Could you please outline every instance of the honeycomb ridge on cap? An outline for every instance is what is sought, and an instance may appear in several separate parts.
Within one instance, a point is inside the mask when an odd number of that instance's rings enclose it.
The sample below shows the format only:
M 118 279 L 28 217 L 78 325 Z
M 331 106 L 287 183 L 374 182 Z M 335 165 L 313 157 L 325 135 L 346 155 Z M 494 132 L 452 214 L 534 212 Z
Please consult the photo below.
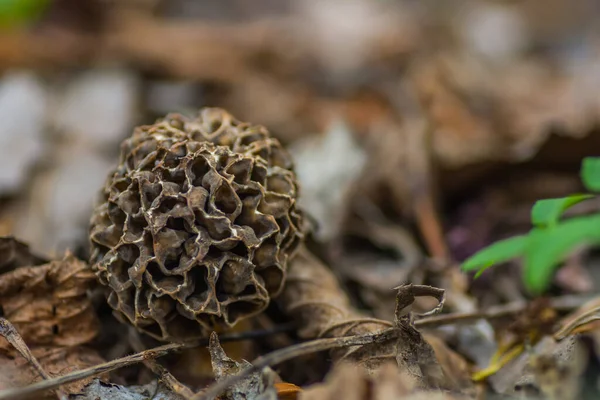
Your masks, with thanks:
M 131 323 L 141 331 L 159 340 L 172 341 L 205 337 L 209 331 L 232 327 L 241 319 L 257 314 L 266 308 L 271 298 L 281 292 L 286 275 L 286 266 L 302 239 L 302 214 L 296 207 L 298 188 L 291 158 L 281 145 L 264 127 L 238 121 L 225 111 L 217 108 L 201 109 L 197 118 L 190 119 L 178 114 L 171 114 L 153 124 L 136 128 L 132 136 L 122 143 L 119 164 L 106 181 L 101 200 L 93 214 L 90 227 L 91 263 L 99 281 L 109 289 L 108 302 L 121 320 Z

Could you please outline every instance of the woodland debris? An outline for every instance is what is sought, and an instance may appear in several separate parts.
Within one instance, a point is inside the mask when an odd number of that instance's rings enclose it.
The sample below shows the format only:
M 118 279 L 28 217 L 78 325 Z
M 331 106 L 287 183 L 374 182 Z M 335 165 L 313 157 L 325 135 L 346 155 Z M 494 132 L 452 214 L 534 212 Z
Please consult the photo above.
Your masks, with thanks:
M 585 352 L 580 343 L 576 343 L 570 348 L 571 352 L 566 359 L 559 359 L 555 354 L 534 354 L 530 356 L 529 363 L 537 385 L 541 393 L 545 396 L 547 400 L 573 400 L 580 399 L 582 394 L 583 375 L 587 364 L 587 358 Z
M 96 400 L 100 399 L 105 400 L 146 400 L 150 399 L 155 400 L 183 400 L 183 398 L 165 388 L 158 380 L 143 386 L 132 386 L 126 387 L 119 385 L 104 382 L 98 379 L 94 379 L 91 383 L 86 386 L 81 394 L 72 395 L 69 400 Z
M 347 122 L 346 141 L 321 142 L 320 153 L 331 152 L 332 171 L 322 171 L 314 188 L 324 229 L 326 243 L 309 243 L 319 256 L 327 257 L 334 270 L 300 256 L 301 271 L 288 267 L 290 287 L 265 313 L 265 318 L 296 318 L 301 324 L 285 343 L 267 343 L 269 349 L 281 348 L 254 363 L 267 366 L 312 351 L 334 348 L 332 380 L 323 384 L 324 398 L 389 396 L 413 398 L 455 397 L 420 387 L 435 386 L 442 370 L 444 385 L 470 389 L 468 359 L 482 365 L 497 344 L 521 354 L 489 378 L 490 389 L 512 396 L 516 387 L 547 398 L 585 398 L 576 375 L 592 381 L 600 335 L 597 304 L 560 318 L 581 300 L 561 295 L 597 287 L 585 251 L 569 262 L 579 268 L 563 267 L 554 280 L 553 298 L 542 308 L 534 309 L 520 285 L 518 263 L 487 274 L 473 283 L 452 264 L 501 236 L 508 236 L 529 225 L 531 203 L 540 197 L 558 197 L 579 189 L 572 179 L 575 162 L 599 147 L 598 124 L 600 120 L 598 30 L 592 27 L 599 14 L 594 0 L 550 0 L 541 3 L 464 0 L 442 5 L 432 2 L 347 0 L 303 2 L 260 0 L 248 6 L 237 0 L 228 2 L 140 0 L 104 1 L 55 0 L 47 17 L 24 30 L 0 32 L 0 68 L 12 79 L 11 66 L 34 71 L 40 99 L 28 96 L 35 108 L 26 122 L 11 114 L 3 119 L 28 129 L 39 122 L 39 105 L 59 104 L 56 124 L 38 128 L 45 136 L 40 143 L 27 143 L 25 154 L 6 154 L 13 193 L 0 221 L 1 231 L 29 232 L 35 249 L 54 250 L 58 243 L 83 255 L 86 232 L 80 220 L 90 214 L 84 206 L 100 171 L 115 153 L 110 147 L 130 118 L 154 119 L 158 109 L 217 104 L 268 127 L 286 145 L 332 126 L 337 117 Z M 21 392 L 58 386 L 109 368 L 143 362 L 174 389 L 179 382 L 146 351 L 112 365 L 96 361 L 92 370 L 67 357 L 88 345 L 72 338 L 57 347 L 64 326 L 48 335 L 46 314 L 40 319 L 44 332 L 38 337 L 25 325 L 24 344 L 51 378 Z M 390 288 L 410 281 L 405 293 L 424 284 L 444 288 L 450 313 L 420 317 L 416 314 L 432 307 L 429 298 L 406 298 L 413 310 L 405 316 L 385 308 L 395 294 Z M 146 386 L 143 390 L 94 382 L 83 397 L 172 398 L 165 387 Z M 181 103 L 165 97 L 159 108 L 145 103 L 134 115 L 123 112 L 155 82 L 182 82 Z M 138 279 L 142 286 L 151 278 L 158 283 L 151 297 L 175 304 L 155 308 L 162 311 L 188 307 L 185 293 L 175 301 L 163 293 L 173 275 L 160 271 Z M 126 71 L 140 87 L 103 79 L 104 65 L 127 65 Z M 38 381 L 40 375 L 10 346 L 0 347 L 1 358 L 6 350 L 18 356 L 5 364 Z M 573 363 L 553 353 L 558 347 L 567 355 L 574 340 L 589 353 L 589 362 Z M 0 264 L 0 278 L 27 268 L 48 265 L 44 259 Z M 336 371 L 353 359 L 367 366 L 371 376 L 355 365 L 356 374 Z M 346 170 L 333 154 L 353 149 Z M 323 182 L 335 175 L 336 194 L 325 193 Z M 61 372 L 60 358 L 86 372 Z M 206 253 L 241 250 L 222 243 Z M 75 135 L 95 146 L 71 146 Z M 284 348 L 298 337 L 318 340 Z M 502 318 L 516 320 L 510 332 L 502 328 Z M 64 94 L 47 93 L 46 87 L 68 88 Z M 125 297 L 118 309 L 140 305 Z M 102 303 L 103 323 L 111 324 L 109 311 Z M 285 367 L 312 365 L 297 358 Z M 193 351 L 180 367 L 192 369 Z M 164 258 L 165 271 L 180 265 Z M 18 310 L 12 308 L 11 322 L 18 326 Z M 310 382 L 323 378 L 318 367 Z M 428 261 L 421 247 L 438 259 Z M 43 353 L 57 354 L 49 364 Z M 418 116 L 410 109 L 417 104 L 422 108 Z M 266 298 L 271 301 L 279 290 L 272 290 Z M 29 201 L 21 205 L 23 188 Z M 220 383 L 247 373 L 245 369 Z M 188 348 L 172 346 L 165 353 Z
M 462 391 L 468 393 L 472 392 L 472 367 L 468 361 L 459 353 L 451 348 L 442 337 L 434 332 L 422 331 L 423 338 L 433 349 L 436 359 L 442 370 L 448 382 L 451 382 L 451 387 Z
M 152 371 L 159 381 L 163 383 L 168 389 L 186 399 L 191 398 L 193 394 L 192 390 L 177 379 L 166 367 L 162 365 L 154 358 L 149 358 L 142 363 L 151 371 Z M 131 347 L 137 352 L 142 352 L 146 349 L 140 333 L 132 327 L 128 327 L 128 341 Z M 190 353 L 198 348 L 194 349 L 189 348 L 187 349 Z
M 444 291 L 433 287 L 418 285 L 407 285 L 397 288 L 396 317 L 393 326 L 358 335 L 352 330 L 354 324 L 360 328 L 368 327 L 370 322 L 376 326 L 377 319 L 348 320 L 341 322 L 351 325 L 345 334 L 329 339 L 318 339 L 285 348 L 260 357 L 249 367 L 226 379 L 220 381 L 197 395 L 193 400 L 206 400 L 218 395 L 235 383 L 266 366 L 271 366 L 304 354 L 331 349 L 340 348 L 342 357 L 336 361 L 352 361 L 375 372 L 385 361 L 395 360 L 401 371 L 405 371 L 421 385 L 434 388 L 445 387 L 452 387 L 454 383 L 447 380 L 435 357 L 433 349 L 423 339 L 412 323 L 413 317 L 411 313 L 404 314 L 405 310 L 418 296 L 432 296 L 439 300 L 439 305 L 427 314 L 433 314 L 440 311 L 444 301 Z M 307 301 L 316 291 L 306 293 L 298 291 L 300 304 L 304 307 L 313 307 L 313 315 L 326 318 L 325 312 L 331 304 Z M 304 262 L 317 262 L 315 270 L 320 270 L 321 264 L 302 246 L 299 257 L 304 256 Z M 339 287 L 333 286 L 330 292 L 337 296 L 338 306 L 345 299 Z M 336 314 L 354 314 L 358 317 L 358 313 L 352 311 L 351 307 L 347 306 Z M 290 268 L 290 273 L 301 264 L 295 259 Z M 323 268 L 323 278 L 330 278 Z M 313 323 L 312 329 L 319 329 L 319 325 Z M 300 320 L 305 326 L 311 322 Z M 336 332 L 335 324 L 330 331 Z M 327 323 L 336 324 L 336 320 Z
M 11 236 L 0 236 L 0 273 L 9 272 L 21 266 L 28 266 L 39 265 L 47 262 L 47 260 L 34 254 L 30 250 L 28 245 L 18 240 Z
M 100 375 L 127 366 L 143 362 L 148 359 L 163 356 L 175 350 L 179 350 L 185 348 L 186 344 L 170 344 L 151 349 L 118 359 L 103 363 L 95 363 L 91 366 L 73 371 L 58 377 L 34 383 L 28 386 L 21 388 L 7 389 L 0 391 L 0 399 L 15 399 L 28 398 L 31 394 L 39 393 L 56 388 L 69 383 L 76 382 L 95 376 Z
M 134 118 L 137 107 L 136 95 L 138 91 L 139 79 L 133 71 L 124 69 L 106 69 L 98 68 L 86 71 L 71 79 L 58 100 L 58 104 L 53 115 L 53 125 L 63 135 L 78 141 L 82 141 L 101 148 L 109 146 L 116 146 L 126 136 L 131 126 L 135 124 Z
M 8 387 L 28 385 L 38 380 L 38 375 L 47 380 L 54 374 L 61 374 L 103 362 L 102 358 L 94 350 L 83 347 L 97 335 L 99 323 L 87 293 L 95 284 L 95 277 L 88 265 L 67 252 L 62 260 L 47 262 L 32 254 L 25 245 L 10 237 L 1 237 L 0 242 L 0 308 L 4 316 L 0 319 L 3 330 L 3 337 L 0 341 L 0 358 L 7 360 L 12 359 L 14 364 L 3 368 L 3 386 Z M 80 390 L 86 382 L 81 382 L 75 385 L 67 386 L 67 390 Z M 24 357 L 28 364 L 20 363 L 17 353 Z M 67 396 L 60 389 L 61 397 Z
M 542 395 L 549 396 L 544 398 L 553 400 L 579 398 L 581 388 L 586 384 L 584 371 L 588 362 L 588 358 L 585 353 L 588 345 L 577 336 L 572 336 L 560 342 L 556 342 L 549 337 L 545 337 L 534 346 L 514 359 L 488 380 L 493 389 L 498 393 L 510 395 L 522 395 L 535 397 Z
M 277 391 L 274 386 L 276 376 L 275 372 L 268 367 L 266 367 L 260 371 L 249 375 L 228 388 L 226 392 L 219 397 L 225 400 L 244 400 L 249 398 L 259 400 L 277 400 Z M 218 381 L 230 376 L 234 376 L 244 370 L 252 366 L 248 361 L 237 362 L 229 358 L 222 349 L 219 343 L 218 336 L 213 332 L 210 337 L 209 349 L 216 380 Z
M 30 189 L 21 201 L 15 201 L 6 212 L 13 217 L 14 231 L 17 236 L 37 245 L 34 249 L 59 258 L 65 251 L 81 249 L 88 245 L 87 233 L 90 215 L 93 209 L 93 204 L 97 197 L 97 188 L 102 185 L 113 163 L 113 157 L 107 157 L 96 150 L 93 145 L 82 141 L 65 140 L 52 149 L 53 158 L 47 163 L 52 166 L 38 170 L 30 183 Z
M 394 283 L 411 282 L 415 284 L 422 284 L 427 272 L 423 266 L 426 261 L 423 253 L 412 236 L 409 230 L 386 219 L 372 202 L 360 195 L 361 201 L 357 201 L 354 212 L 360 211 L 360 216 L 345 222 L 342 235 L 329 246 L 331 258 L 334 262 L 335 270 L 343 280 L 358 284 L 358 294 L 361 300 L 371 307 L 375 316 L 380 319 L 389 320 L 393 319 L 394 313 L 388 305 L 395 300 L 395 293 L 390 290 L 390 285 Z M 375 246 L 373 250 L 366 246 L 359 246 L 364 243 Z M 387 249 L 386 255 L 382 255 L 378 249 Z
M 382 332 L 336 338 L 317 339 L 287 347 L 259 357 L 250 363 L 252 366 L 243 370 L 238 373 L 220 381 L 201 392 L 196 395 L 192 400 L 207 400 L 212 399 L 240 380 L 255 372 L 259 371 L 268 366 L 272 366 L 297 357 L 308 354 L 338 348 L 343 348 L 353 346 L 361 346 L 367 344 L 371 344 L 384 343 L 399 337 L 400 331 L 396 329 L 388 329 Z
M 536 344 L 545 337 L 551 335 L 554 327 L 557 321 L 557 314 L 555 310 L 550 307 L 549 299 L 545 298 L 537 298 L 528 304 L 521 314 L 516 316 L 512 322 L 507 325 L 497 328 L 495 333 L 497 342 L 497 348 L 496 352 L 493 356 L 488 367 L 475 373 L 473 377 L 474 381 L 480 381 L 494 374 L 504 366 L 524 352 L 526 346 L 532 346 Z
M 473 312 L 463 312 L 435 315 L 431 316 L 415 321 L 415 326 L 422 328 L 433 328 L 453 324 L 471 324 L 476 322 L 480 319 L 491 320 L 499 319 L 517 315 L 525 311 L 529 306 L 528 302 L 520 301 L 517 301 L 491 307 L 484 310 Z M 556 297 L 549 299 L 551 308 L 559 312 L 573 311 L 591 301 L 590 296 L 584 295 L 567 295 Z
M 0 193 L 4 196 L 11 194 L 24 186 L 30 170 L 39 160 L 45 148 L 44 133 L 44 123 L 48 106 L 47 90 L 42 83 L 34 74 L 27 72 L 13 72 L 2 76 L 0 83 L 0 120 L 2 120 L 3 127 L 0 133 L 0 146 L 3 150 L 0 160 Z
M 72 372 L 102 364 L 104 360 L 98 354 L 96 350 L 81 346 L 74 347 L 34 347 L 31 352 L 44 370 L 48 373 L 49 377 L 66 375 Z M 0 393 L 0 398 L 14 399 L 19 398 L 21 387 L 26 387 L 40 382 L 39 374 L 23 359 L 0 355 L 0 384 L 3 389 Z M 60 386 L 65 392 L 73 394 L 80 393 L 85 385 L 92 380 L 86 377 L 76 381 L 68 382 Z M 39 390 L 21 398 L 57 398 L 49 391 Z M 99 374 L 104 381 L 108 378 L 106 374 Z M 1 393 L 7 392 L 6 397 Z M 60 387 L 57 385 L 52 388 Z
M 572 137 L 586 136 L 598 119 L 599 105 L 593 89 L 598 83 L 598 57 L 593 35 L 582 43 L 577 58 L 565 49 L 571 36 L 565 31 L 552 40 L 520 31 L 524 20 L 534 24 L 530 16 L 545 12 L 541 6 L 470 4 L 471 12 L 466 16 L 452 8 L 443 13 L 427 3 L 416 9 L 403 3 L 384 5 L 355 0 L 335 7 L 344 7 L 348 20 L 337 22 L 335 8 L 311 2 L 283 15 L 251 21 L 215 24 L 200 18 L 201 23 L 158 18 L 148 13 L 125 7 L 107 7 L 107 23 L 94 33 L 83 33 L 50 22 L 45 30 L 2 35 L 0 58 L 4 66 L 61 66 L 86 64 L 96 57 L 106 61 L 125 60 L 147 70 L 160 69 L 166 76 L 223 83 L 236 88 L 218 104 L 229 101 L 246 116 L 254 116 L 269 127 L 285 125 L 290 130 L 303 125 L 308 118 L 319 120 L 320 102 L 319 83 L 348 90 L 368 86 L 375 87 L 405 78 L 418 82 L 420 96 L 429 104 L 429 113 L 436 126 L 433 143 L 436 157 L 446 168 L 471 165 L 490 160 L 522 160 L 531 157 L 548 138 L 554 127 Z M 257 107 L 251 96 L 259 91 L 257 87 L 245 88 L 245 82 L 267 80 L 266 76 L 277 76 L 278 80 L 262 87 L 261 99 L 269 100 L 269 107 Z M 511 26 L 511 35 L 503 35 L 482 51 L 481 40 L 502 25 Z M 257 109 L 276 109 L 282 98 L 291 98 L 292 106 L 284 107 L 288 112 L 264 113 L 259 119 Z M 256 56 L 270 55 L 268 63 L 255 63 Z M 441 49 L 430 45 L 442 38 L 447 45 Z M 361 32 L 366 36 L 348 42 L 347 37 Z M 596 15 L 596 10 L 592 9 L 582 16 Z M 566 16 L 552 17 L 557 21 L 570 19 Z M 404 73 L 407 65 L 414 64 L 409 73 Z M 350 31 L 347 25 L 351 20 L 356 21 Z M 432 49 L 425 54 L 419 51 L 425 47 Z M 461 146 L 468 139 L 472 146 Z M 175 42 L 179 51 L 171 51 Z M 577 26 L 577 33 L 585 36 Z
M 594 362 L 595 350 L 590 349 L 597 335 L 597 327 L 596 318 L 598 299 L 596 298 L 585 303 L 557 323 L 555 318 L 550 318 L 545 322 L 544 315 L 550 315 L 543 309 L 544 305 L 543 300 L 529 306 L 520 317 L 515 320 L 509 330 L 521 337 L 524 349 L 517 353 L 503 366 L 496 371 L 488 380 L 497 393 L 520 393 L 524 395 L 543 395 L 552 400 L 556 399 L 587 398 L 598 391 L 594 384 L 590 375 L 597 372 Z M 534 319 L 531 313 L 538 314 Z
M 50 377 L 26 344 L 21 336 L 10 322 L 4 318 L 0 317 L 0 336 L 4 338 L 30 365 L 36 373 L 44 379 L 49 379 Z M 57 395 L 60 400 L 66 400 L 66 394 L 61 390 L 57 390 Z
M 41 265 L 21 266 L 8 272 L 0 273 L 0 302 L 5 318 L 12 322 L 29 346 L 53 346 L 66 347 L 84 344 L 92 340 L 98 333 L 98 321 L 90 301 L 87 297 L 87 291 L 94 286 L 95 277 L 88 265 L 68 253 L 63 259 Z M 0 349 L 7 349 L 7 343 L 0 339 Z
M 11 399 L 24 398 L 30 395 L 59 387 L 59 386 L 81 381 L 88 378 L 99 375 L 125 367 L 148 361 L 175 352 L 191 347 L 195 347 L 199 344 L 193 342 L 189 343 L 173 343 L 149 349 L 117 359 L 106 362 L 95 362 L 83 368 L 72 371 L 60 376 L 40 382 L 33 383 L 28 386 L 21 388 L 8 389 L 0 391 L 0 399 Z M 223 335 L 221 341 L 234 341 L 263 336 L 272 334 L 283 331 L 280 329 L 274 329 L 269 331 L 228 334 Z M 353 339 L 357 343 L 361 343 L 365 342 L 365 338 Z M 65 348 L 68 352 L 74 349 Z M 290 327 L 284 327 L 283 332 Z M 373 338 L 368 339 L 372 342 Z
M 560 341 L 572 335 L 588 331 L 594 331 L 598 329 L 600 317 L 600 298 L 594 298 L 577 309 L 561 320 L 557 329 L 554 333 L 553 336 L 555 340 Z
M 386 343 L 378 343 L 360 347 L 344 348 L 331 352 L 335 362 L 346 360 L 356 362 L 371 370 L 375 370 L 384 363 L 395 360 L 400 367 L 408 371 L 420 380 L 421 384 L 446 386 L 451 384 L 445 381 L 444 375 L 436 361 L 432 348 L 426 342 L 413 324 L 411 314 L 400 315 L 414 300 L 415 296 L 437 296 L 440 304 L 430 312 L 439 312 L 443 303 L 443 290 L 424 286 L 410 285 L 400 287 L 397 294 L 396 327 L 388 322 L 363 316 L 352 307 L 346 295 L 339 286 L 333 274 L 314 256 L 303 246 L 289 268 L 287 286 L 278 301 L 288 314 L 294 317 L 300 327 L 299 334 L 305 338 L 324 337 L 342 337 L 372 333 L 383 332 L 391 328 L 399 330 L 399 337 L 390 340 Z
M 366 161 L 365 151 L 356 142 L 348 126 L 344 121 L 339 120 L 333 122 L 324 135 L 312 136 L 296 141 L 290 150 L 297 165 L 297 175 L 302 188 L 302 193 L 298 204 L 306 210 L 310 210 L 310 215 L 315 218 L 318 224 L 315 235 L 320 241 L 327 242 L 339 235 L 349 190 L 356 177 L 361 171 Z
M 374 375 L 367 374 L 363 369 L 348 363 L 339 363 L 328 375 L 323 383 L 312 385 L 299 395 L 299 400 L 334 400 L 338 399 L 355 400 L 384 400 L 395 399 L 418 400 L 452 400 L 467 399 L 467 397 L 452 395 L 437 391 L 431 391 L 420 389 L 416 381 L 407 373 L 399 372 L 395 365 L 385 363 Z

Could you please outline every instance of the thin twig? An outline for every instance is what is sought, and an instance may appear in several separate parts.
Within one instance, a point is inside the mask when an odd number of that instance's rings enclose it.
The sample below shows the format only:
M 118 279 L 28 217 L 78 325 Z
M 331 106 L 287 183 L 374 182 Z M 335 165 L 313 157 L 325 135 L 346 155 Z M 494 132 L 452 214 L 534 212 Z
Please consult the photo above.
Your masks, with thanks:
M 523 312 L 528 306 L 527 302 L 517 302 L 513 302 L 503 305 L 491 307 L 486 310 L 474 312 L 465 312 L 448 314 L 431 316 L 414 321 L 415 326 L 421 328 L 425 327 L 430 328 L 457 323 L 472 323 L 483 318 L 487 320 L 502 318 Z M 570 311 L 583 305 L 594 297 L 586 296 L 580 296 L 568 295 L 554 298 L 550 300 L 550 306 L 557 311 Z
M 593 307 L 585 311 L 581 310 L 574 318 L 572 317 L 563 324 L 562 328 L 555 332 L 553 336 L 555 340 L 560 341 L 568 336 L 572 335 L 575 330 L 583 326 L 595 321 L 600 320 L 600 307 L 597 300 L 592 301 L 587 304 L 588 307 L 592 303 Z
M 115 360 L 96 366 L 73 372 L 59 377 L 38 382 L 22 388 L 9 389 L 0 391 L 0 399 L 7 399 L 14 400 L 22 398 L 37 392 L 54 389 L 62 385 L 80 380 L 131 365 L 150 359 L 163 356 L 173 351 L 183 349 L 191 344 L 176 343 L 161 346 Z
M 168 389 L 188 400 L 195 393 L 186 386 L 177 380 L 165 367 L 161 365 L 154 359 L 148 359 L 143 361 L 143 364 L 155 374 L 158 378 L 161 381 L 166 385 Z M 140 337 L 140 333 L 131 326 L 129 329 L 129 342 L 134 351 L 139 352 L 144 352 L 144 346 L 141 338 Z M 157 391 L 158 389 L 158 382 L 157 384 Z
M 394 335 L 399 333 L 397 329 L 392 328 L 379 333 L 374 333 L 329 339 L 319 339 L 284 348 L 258 358 L 252 362 L 253 366 L 236 375 L 220 381 L 195 396 L 190 400 L 212 400 L 229 387 L 247 376 L 268 366 L 272 366 L 296 357 L 310 353 L 322 351 L 338 347 L 348 347 L 358 345 L 363 345 L 391 339 Z M 528 304 L 522 302 L 517 302 L 491 308 L 484 312 L 470 313 L 459 313 L 422 318 L 414 322 L 417 327 L 433 327 L 457 322 L 474 321 L 483 318 L 498 318 L 518 313 L 524 310 Z M 576 308 L 588 301 L 591 297 L 573 296 L 563 296 L 551 300 L 551 306 L 558 310 L 564 311 Z M 444 297 L 440 296 L 440 301 Z
M 44 379 L 51 379 L 50 375 L 45 371 L 39 362 L 32 353 L 12 323 L 4 318 L 0 317 L 0 336 L 4 337 L 21 355 L 24 358 L 29 362 L 40 376 Z
M 27 362 L 31 364 L 35 371 L 45 380 L 51 379 L 51 377 L 44 369 L 37 359 L 33 354 L 25 342 L 12 323 L 5 318 L 0 317 L 0 336 L 4 337 L 21 355 Z M 56 394 L 59 399 L 63 400 L 67 400 L 67 394 L 61 390 L 57 390 Z
M 195 347 L 208 344 L 208 338 L 194 343 L 177 343 L 164 345 L 138 353 L 107 362 L 103 364 L 77 371 L 58 377 L 38 382 L 22 388 L 13 388 L 0 391 L 0 400 L 7 399 L 19 399 L 34 393 L 50 390 L 65 384 L 85 379 L 89 377 L 112 371 L 127 366 L 164 356 L 170 353 L 189 347 Z M 222 335 L 219 340 L 223 342 L 229 342 L 241 340 L 245 340 L 290 330 L 292 325 L 287 324 L 272 330 L 255 331 L 243 333 L 235 333 Z
M 161 365 L 154 359 L 144 361 L 144 365 L 150 369 L 153 373 L 157 375 L 162 382 L 173 392 L 179 395 L 185 399 L 189 399 L 193 397 L 194 393 L 187 386 L 183 384 L 172 375 L 165 367 Z
M 400 334 L 400 330 L 396 328 L 391 328 L 381 332 L 345 337 L 322 339 L 318 339 L 277 350 L 266 355 L 258 357 L 253 361 L 251 366 L 237 374 L 217 382 L 195 396 L 190 400 L 212 400 L 219 395 L 229 387 L 251 374 L 259 371 L 266 367 L 273 366 L 294 358 L 308 354 L 327 350 L 335 348 L 356 346 L 388 341 L 389 340 L 395 338 Z

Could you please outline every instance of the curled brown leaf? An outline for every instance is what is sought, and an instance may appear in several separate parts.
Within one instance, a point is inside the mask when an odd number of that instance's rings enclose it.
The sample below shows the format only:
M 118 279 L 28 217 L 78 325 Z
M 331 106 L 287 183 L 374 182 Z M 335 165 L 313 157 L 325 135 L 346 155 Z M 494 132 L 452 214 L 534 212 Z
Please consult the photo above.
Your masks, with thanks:
M 95 276 L 87 264 L 68 253 L 62 259 L 44 263 L 44 260 L 30 253 L 26 245 L 10 237 L 0 237 L 0 310 L 3 315 L 1 319 L 0 358 L 0 385 L 6 388 L 26 385 L 42 379 L 47 380 L 53 376 L 88 367 L 103 362 L 102 358 L 93 350 L 80 346 L 91 341 L 98 333 L 98 320 L 87 293 L 95 281 Z M 65 390 L 78 393 L 89 380 L 66 385 Z M 66 398 L 67 394 L 58 388 L 59 398 Z
M 303 247 L 290 267 L 286 287 L 279 301 L 286 312 L 295 317 L 300 327 L 299 334 L 305 338 L 331 338 L 381 332 L 393 327 L 399 331 L 398 335 L 382 342 L 332 350 L 332 357 L 335 362 L 346 361 L 358 363 L 369 370 L 374 371 L 387 362 L 396 361 L 402 370 L 408 372 L 422 384 L 435 387 L 440 386 L 452 386 L 445 378 L 443 372 L 438 364 L 433 350 L 413 324 L 410 317 L 397 316 L 396 324 L 385 321 L 367 317 L 355 310 L 334 276 L 323 263 Z M 413 302 L 415 296 L 435 296 L 443 303 L 443 290 L 419 285 L 407 285 L 399 288 L 397 300 L 397 314 Z
M 40 347 L 32 349 L 33 354 L 47 373 L 52 376 L 57 376 L 103 363 L 104 361 L 94 350 L 84 347 Z M 5 389 L 11 387 L 20 387 L 39 381 L 39 376 L 37 372 L 24 358 L 18 357 L 14 358 L 8 355 L 0 354 L 0 388 Z M 77 393 L 81 392 L 84 386 L 92 381 L 92 377 L 66 384 L 62 387 L 69 393 Z M 40 399 L 45 398 L 56 398 L 50 390 L 46 392 L 34 394 L 32 398 Z
M 98 321 L 86 292 L 95 283 L 95 276 L 87 264 L 68 253 L 63 259 L 40 265 L 22 266 L 0 275 L 0 304 L 5 318 L 12 322 L 29 346 L 74 346 L 87 343 L 97 335 Z M 0 339 L 0 349 L 6 350 L 12 348 L 5 340 Z
M 47 261 L 33 254 L 30 250 L 28 245 L 18 240 L 11 236 L 2 236 L 0 239 L 0 272 L 3 273 L 11 271 L 18 267 L 42 264 Z

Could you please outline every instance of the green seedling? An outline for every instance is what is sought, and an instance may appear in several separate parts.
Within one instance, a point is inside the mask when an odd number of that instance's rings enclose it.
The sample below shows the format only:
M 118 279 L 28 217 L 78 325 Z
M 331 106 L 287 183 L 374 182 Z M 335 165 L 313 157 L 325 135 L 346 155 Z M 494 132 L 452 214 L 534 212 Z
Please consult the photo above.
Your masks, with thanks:
M 0 29 L 11 29 L 26 25 L 36 21 L 40 18 L 50 5 L 51 0 L 0 0 Z
M 532 208 L 531 219 L 533 227 L 527 235 L 513 237 L 496 242 L 473 255 L 463 263 L 462 270 L 467 272 L 476 271 L 476 277 L 490 267 L 517 258 L 521 258 L 524 264 L 523 273 L 523 280 L 526 287 L 532 294 L 539 295 L 548 289 L 554 274 L 561 262 L 578 247 L 586 245 L 600 245 L 600 213 L 566 219 L 561 219 L 565 211 L 576 204 L 596 197 L 596 194 L 575 194 L 562 198 L 538 200 Z M 600 157 L 590 157 L 583 160 L 581 170 L 581 178 L 584 185 L 590 192 L 600 193 Z

